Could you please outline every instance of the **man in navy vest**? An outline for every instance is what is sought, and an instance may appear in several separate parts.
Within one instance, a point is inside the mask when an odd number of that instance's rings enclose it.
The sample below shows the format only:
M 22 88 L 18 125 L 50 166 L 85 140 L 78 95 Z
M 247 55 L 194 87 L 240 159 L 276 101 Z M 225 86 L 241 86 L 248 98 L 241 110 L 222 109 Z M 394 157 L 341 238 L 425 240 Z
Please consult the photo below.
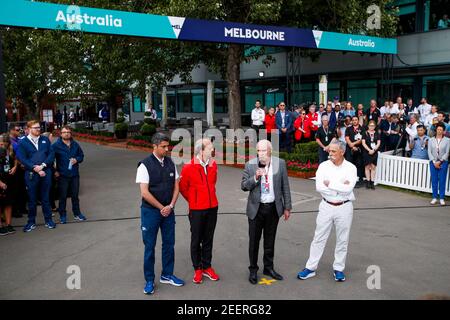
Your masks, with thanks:
M 54 153 L 51 147 L 50 139 L 40 134 L 40 125 L 38 121 L 32 120 L 27 123 L 29 133 L 27 137 L 21 140 L 18 146 L 17 158 L 25 167 L 25 181 L 29 198 L 28 213 L 28 222 L 22 231 L 29 232 L 36 228 L 36 210 L 38 194 L 40 190 L 40 199 L 42 204 L 42 208 L 45 220 L 45 226 L 50 229 L 56 228 L 56 224 L 52 220 L 52 214 L 49 199 L 52 175 L 51 167 L 53 166 L 54 158 Z
M 84 154 L 78 143 L 74 141 L 71 135 L 71 127 L 67 126 L 63 126 L 61 130 L 61 136 L 52 146 L 55 155 L 56 163 L 56 170 L 55 175 L 59 178 L 58 182 L 59 204 L 60 223 L 65 224 L 67 220 L 66 205 L 66 201 L 69 188 L 71 191 L 72 213 L 73 211 L 75 221 L 85 221 L 86 217 L 80 212 L 79 197 L 78 198 L 80 181 L 79 170 L 79 164 L 84 160 Z
M 144 273 L 146 284 L 144 291 L 145 295 L 154 293 L 154 280 L 155 246 L 159 229 L 161 229 L 162 241 L 162 270 L 160 279 L 160 283 L 165 283 L 177 286 L 184 286 L 184 281 L 173 275 L 174 263 L 175 225 L 175 214 L 173 210 L 179 194 L 179 176 L 176 167 L 171 158 L 166 156 L 169 145 L 169 138 L 165 135 L 161 133 L 155 133 L 152 138 L 153 148 L 153 154 L 143 160 L 139 163 L 135 182 L 140 184 L 140 190 L 142 198 L 141 211 L 141 226 L 143 241 L 145 246 L 144 257 Z
M 291 135 L 294 130 L 293 127 L 293 118 L 290 112 L 285 109 L 285 103 L 280 101 L 279 105 L 279 112 L 276 113 L 276 126 L 279 131 L 280 139 L 280 150 L 285 148 L 287 152 L 290 153 L 292 152 L 291 141 Z

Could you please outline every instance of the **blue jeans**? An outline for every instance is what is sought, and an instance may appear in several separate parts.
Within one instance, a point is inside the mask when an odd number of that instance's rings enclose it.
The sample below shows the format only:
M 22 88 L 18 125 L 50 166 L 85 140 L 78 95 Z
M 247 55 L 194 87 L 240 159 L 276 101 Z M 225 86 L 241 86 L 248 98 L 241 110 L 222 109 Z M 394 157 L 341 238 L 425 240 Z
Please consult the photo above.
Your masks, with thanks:
M 141 207 L 141 226 L 143 241 L 145 246 L 144 255 L 144 274 L 146 282 L 153 282 L 155 277 L 154 271 L 155 257 L 155 247 L 159 230 L 161 227 L 162 243 L 162 275 L 167 276 L 173 275 L 174 265 L 175 226 L 175 215 L 173 211 L 168 217 L 163 217 L 158 209 L 152 208 Z
M 41 201 L 43 214 L 46 222 L 52 219 L 52 213 L 49 198 L 50 190 L 51 188 L 52 174 L 51 170 L 47 169 L 45 170 L 46 176 L 41 178 L 37 173 L 27 170 L 25 173 L 25 182 L 29 199 L 28 204 L 28 223 L 36 223 L 37 205 L 38 193 L 40 190 L 40 199 Z
M 79 197 L 78 198 L 79 190 L 79 176 L 70 177 L 60 176 L 58 181 L 59 201 L 59 206 L 58 210 L 61 217 L 66 215 L 66 203 L 68 195 L 68 191 L 71 190 L 72 211 L 75 216 L 80 214 Z
M 432 195 L 434 199 L 438 199 L 438 190 L 439 192 L 440 199 L 444 199 L 445 197 L 446 180 L 448 167 L 448 161 L 445 161 L 441 163 L 441 167 L 440 169 L 436 169 L 432 161 L 430 161 L 431 185 L 432 183 Z

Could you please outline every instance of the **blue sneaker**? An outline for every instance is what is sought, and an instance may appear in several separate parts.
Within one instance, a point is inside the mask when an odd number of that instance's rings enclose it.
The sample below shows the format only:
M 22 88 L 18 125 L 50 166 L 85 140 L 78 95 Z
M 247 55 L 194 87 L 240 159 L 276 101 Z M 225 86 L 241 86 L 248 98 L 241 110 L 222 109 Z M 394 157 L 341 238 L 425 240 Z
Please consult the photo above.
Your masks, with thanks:
M 315 276 L 316 276 L 316 272 L 306 268 L 302 270 L 302 271 L 298 273 L 297 278 L 303 280 L 307 280 L 305 279 L 311 278 Z
M 170 284 L 177 287 L 182 286 L 185 284 L 183 280 L 180 279 L 173 275 L 167 276 L 165 276 L 161 275 L 160 279 L 160 283 Z
M 23 227 L 23 232 L 30 232 L 36 228 L 36 224 L 33 222 L 28 222 L 24 228 Z
M 67 216 L 65 215 L 61 215 L 60 218 L 60 224 L 66 224 L 67 222 Z
M 147 282 L 147 283 L 143 291 L 145 295 L 146 294 L 153 294 L 154 292 L 154 283 L 152 282 Z
M 45 226 L 47 228 L 52 229 L 56 228 L 56 224 L 52 221 L 54 220 L 49 219 L 51 220 L 46 221 Z
M 81 213 L 77 214 L 79 215 L 74 215 L 74 220 L 79 221 L 85 221 L 88 219 Z
M 334 275 L 335 281 L 340 282 L 344 282 L 346 280 L 345 275 L 343 272 L 334 270 Z

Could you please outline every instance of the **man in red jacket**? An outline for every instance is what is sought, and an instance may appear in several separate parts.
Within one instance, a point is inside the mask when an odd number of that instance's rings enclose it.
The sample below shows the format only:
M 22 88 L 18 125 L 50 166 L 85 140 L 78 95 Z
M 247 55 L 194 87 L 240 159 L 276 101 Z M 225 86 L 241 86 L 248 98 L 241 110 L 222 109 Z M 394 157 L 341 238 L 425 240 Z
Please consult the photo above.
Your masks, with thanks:
M 217 181 L 217 165 L 211 156 L 214 149 L 213 145 L 209 139 L 201 139 L 196 142 L 194 149 L 194 157 L 190 163 L 184 165 L 181 173 L 180 184 L 180 192 L 188 202 L 189 206 L 189 219 L 191 227 L 191 258 L 195 272 L 193 282 L 197 284 L 202 283 L 203 275 L 214 281 L 219 280 L 219 277 L 211 266 L 213 242 L 214 233 L 217 221 L 218 203 L 215 186 Z

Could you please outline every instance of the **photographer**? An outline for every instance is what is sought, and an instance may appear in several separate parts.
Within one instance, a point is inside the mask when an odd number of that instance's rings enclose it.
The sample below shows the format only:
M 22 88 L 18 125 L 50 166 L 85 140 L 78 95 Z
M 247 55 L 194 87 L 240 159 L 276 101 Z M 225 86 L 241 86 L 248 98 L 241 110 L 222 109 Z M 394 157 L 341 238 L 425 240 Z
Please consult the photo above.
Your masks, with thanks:
M 418 115 L 414 114 L 410 115 L 409 124 L 405 129 L 405 130 L 408 135 L 408 139 L 407 137 L 408 142 L 405 149 L 407 152 L 409 154 L 413 148 L 412 149 L 411 144 L 417 136 L 418 134 L 417 129 L 419 125 L 418 120 Z

